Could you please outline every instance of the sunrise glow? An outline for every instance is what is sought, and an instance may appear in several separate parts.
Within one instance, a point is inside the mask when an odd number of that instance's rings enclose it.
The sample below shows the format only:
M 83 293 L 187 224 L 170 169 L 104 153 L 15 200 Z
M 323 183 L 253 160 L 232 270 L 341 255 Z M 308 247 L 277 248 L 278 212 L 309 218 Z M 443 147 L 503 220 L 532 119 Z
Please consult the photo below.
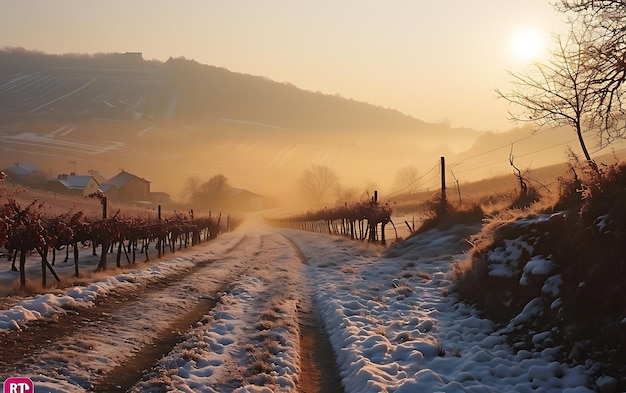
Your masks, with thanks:
M 546 40 L 543 32 L 536 28 L 525 28 L 517 31 L 513 36 L 510 43 L 510 50 L 512 54 L 518 61 L 525 62 L 534 62 L 540 59 L 545 53 Z

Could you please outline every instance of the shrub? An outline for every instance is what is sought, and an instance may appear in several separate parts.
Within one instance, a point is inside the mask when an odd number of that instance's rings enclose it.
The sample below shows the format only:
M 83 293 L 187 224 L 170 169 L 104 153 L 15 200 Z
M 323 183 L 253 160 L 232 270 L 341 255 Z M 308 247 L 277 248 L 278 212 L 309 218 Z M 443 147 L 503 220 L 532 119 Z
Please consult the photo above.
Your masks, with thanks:
M 484 217 L 484 213 L 482 209 L 478 204 L 474 204 L 467 208 L 466 209 L 458 208 L 449 203 L 442 204 L 440 200 L 436 199 L 429 202 L 429 207 L 432 215 L 424 221 L 416 233 L 424 232 L 436 228 L 448 228 L 458 224 L 473 224 L 480 223 Z
M 517 196 L 513 201 L 510 206 L 510 208 L 517 209 L 524 209 L 529 207 L 533 204 L 541 200 L 541 196 L 539 192 L 536 187 L 531 186 L 527 186 L 524 190 L 519 192 Z

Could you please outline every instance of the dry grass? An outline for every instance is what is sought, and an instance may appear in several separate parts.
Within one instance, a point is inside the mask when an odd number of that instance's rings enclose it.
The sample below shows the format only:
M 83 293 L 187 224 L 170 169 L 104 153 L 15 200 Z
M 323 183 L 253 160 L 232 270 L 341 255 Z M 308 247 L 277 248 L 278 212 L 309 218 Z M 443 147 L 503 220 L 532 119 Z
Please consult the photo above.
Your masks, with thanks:
M 496 215 L 510 208 L 512 203 L 519 195 L 519 183 L 517 177 L 511 174 L 470 182 L 461 182 L 460 187 L 461 198 L 459 202 L 458 191 L 455 187 L 448 186 L 447 191 L 449 204 L 456 210 L 467 210 L 473 206 L 479 206 L 488 215 Z M 540 192 L 542 201 L 558 197 L 559 185 L 557 179 L 569 169 L 565 163 L 552 166 L 534 169 L 524 174 L 529 184 Z M 439 198 L 439 191 L 434 192 L 425 192 L 399 196 L 394 199 L 394 212 L 403 213 L 416 213 L 422 215 L 427 214 L 431 211 L 427 201 Z
M 269 309 L 264 311 L 261 315 L 260 319 L 264 321 L 277 321 L 280 317 L 275 309 Z
M 479 205 L 474 205 L 466 209 L 458 209 L 449 204 L 443 204 L 439 201 L 433 199 L 430 210 L 432 212 L 429 218 L 424 221 L 416 233 L 420 233 L 435 228 L 448 228 L 454 225 L 461 224 L 473 224 L 480 223 L 484 217 L 484 213 L 482 209 Z
M 528 331 L 552 331 L 549 342 L 563 347 L 563 361 L 575 363 L 593 359 L 601 363 L 598 372 L 616 376 L 626 373 L 626 337 L 621 322 L 626 312 L 626 256 L 626 163 L 617 163 L 600 167 L 599 171 L 588 170 L 578 163 L 572 164 L 570 175 L 560 179 L 558 194 L 524 209 L 505 209 L 487 219 L 482 231 L 470 240 L 474 246 L 465 261 L 457 261 L 454 266 L 458 292 L 461 298 L 477 305 L 491 319 L 505 323 L 520 312 L 531 299 L 540 298 L 546 300 L 541 314 L 527 322 L 520 332 L 511 334 L 510 341 L 517 346 L 524 345 L 531 349 L 535 346 L 524 333 Z M 490 277 L 488 254 L 499 247 L 504 247 L 507 241 L 521 240 L 532 246 L 511 263 L 513 277 Z M 523 267 L 533 257 L 550 258 L 554 266 L 550 275 L 534 276 L 523 286 L 520 282 Z M 546 278 L 558 275 L 562 282 L 555 297 L 542 291 Z M 559 300 L 557 309 L 551 307 L 555 299 Z M 539 213 L 544 213 L 541 220 L 535 219 Z M 519 218 L 528 218 L 521 226 Z M 625 381 L 619 390 L 626 388 Z
M 345 274 L 353 274 L 355 273 L 354 269 L 350 266 L 343 266 L 341 269 L 341 271 Z

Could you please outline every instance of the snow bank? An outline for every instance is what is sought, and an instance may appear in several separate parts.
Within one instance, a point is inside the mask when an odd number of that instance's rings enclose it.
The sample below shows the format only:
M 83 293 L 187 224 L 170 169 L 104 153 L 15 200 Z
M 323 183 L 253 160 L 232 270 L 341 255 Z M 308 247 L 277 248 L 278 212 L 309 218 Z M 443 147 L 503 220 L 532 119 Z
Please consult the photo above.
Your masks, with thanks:
M 336 354 L 346 392 L 542 392 L 592 392 L 587 387 L 589 372 L 580 366 L 571 368 L 555 362 L 553 348 L 538 352 L 520 351 L 516 353 L 506 342 L 505 330 L 499 330 L 489 321 L 484 319 L 472 308 L 457 302 L 456 297 L 443 295 L 452 292 L 450 271 L 453 260 L 463 258 L 461 243 L 467 234 L 458 226 L 446 231 L 434 230 L 408 239 L 401 252 L 396 250 L 387 257 L 358 258 L 358 245 L 337 240 L 336 248 L 318 252 L 325 243 L 323 239 L 291 234 L 291 238 L 310 259 L 309 281 L 319 289 L 316 299 Z M 505 265 L 512 262 L 523 250 L 531 247 L 519 238 L 491 255 L 491 260 L 503 266 L 495 274 L 508 274 Z M 529 275 L 543 273 L 548 269 L 548 261 L 538 259 L 527 265 Z M 538 313 L 538 301 L 531 303 L 518 317 L 517 323 Z M 452 260 L 446 256 L 454 249 L 458 253 Z M 558 285 L 556 280 L 546 290 L 551 290 Z M 533 338 L 540 341 L 544 336 L 538 335 Z

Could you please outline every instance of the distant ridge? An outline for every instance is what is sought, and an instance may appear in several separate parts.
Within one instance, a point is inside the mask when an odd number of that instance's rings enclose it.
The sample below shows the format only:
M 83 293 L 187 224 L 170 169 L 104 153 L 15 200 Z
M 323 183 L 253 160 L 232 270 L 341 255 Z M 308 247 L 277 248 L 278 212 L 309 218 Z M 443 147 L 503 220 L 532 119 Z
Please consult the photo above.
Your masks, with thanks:
M 453 127 L 446 122 L 428 123 L 395 110 L 333 95 L 307 91 L 287 83 L 276 82 L 263 77 L 244 74 L 182 58 L 171 58 L 164 62 L 143 59 L 141 52 L 54 55 L 17 48 L 0 50 L 0 165 L 8 166 L 16 162 L 35 162 L 47 172 L 65 171 L 69 161 L 78 163 L 78 167 L 112 174 L 123 166 L 152 180 L 162 191 L 179 192 L 188 176 L 208 177 L 222 173 L 236 186 L 259 192 L 293 188 L 300 173 L 311 164 L 331 167 L 347 184 L 360 188 L 365 182 L 392 183 L 397 169 L 410 165 L 425 173 L 444 156 L 455 162 L 454 155 L 471 149 L 477 139 L 486 133 L 468 128 Z
M 294 130 L 339 131 L 423 131 L 434 126 L 394 110 L 336 96 L 302 90 L 290 84 L 276 82 L 262 77 L 243 74 L 181 58 L 170 58 L 167 62 L 145 61 L 139 52 L 85 55 L 81 54 L 52 55 L 20 49 L 0 50 L 0 112 L 6 116 L 87 116 L 117 119 L 135 119 L 143 117 L 192 123 L 210 123 L 224 119 L 263 124 Z

